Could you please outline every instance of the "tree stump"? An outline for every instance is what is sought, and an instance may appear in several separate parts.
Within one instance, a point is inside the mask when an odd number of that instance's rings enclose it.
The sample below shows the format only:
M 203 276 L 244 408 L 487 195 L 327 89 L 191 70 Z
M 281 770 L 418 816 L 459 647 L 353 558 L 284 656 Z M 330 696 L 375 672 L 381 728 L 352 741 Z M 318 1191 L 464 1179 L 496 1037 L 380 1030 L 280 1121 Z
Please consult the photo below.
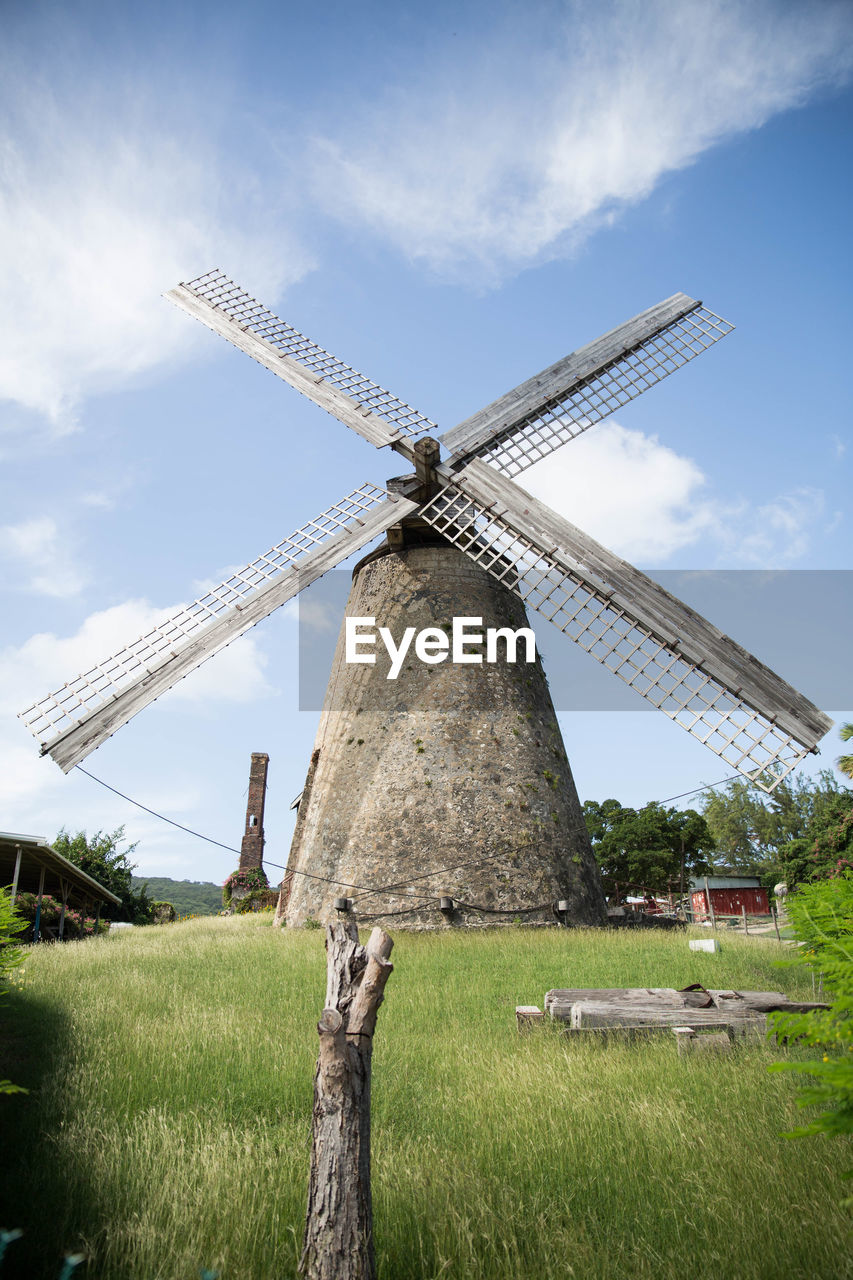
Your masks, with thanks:
M 350 922 L 326 926 L 327 986 L 325 1005 L 318 1026 L 320 1045 L 314 1081 L 313 1130 L 307 1216 L 299 1271 L 311 1280 L 375 1280 L 370 1173 L 370 1095 L 372 1039 L 385 985 L 394 966 L 388 960 L 393 944 L 391 937 L 375 927 L 365 948 L 359 944 L 357 926 Z

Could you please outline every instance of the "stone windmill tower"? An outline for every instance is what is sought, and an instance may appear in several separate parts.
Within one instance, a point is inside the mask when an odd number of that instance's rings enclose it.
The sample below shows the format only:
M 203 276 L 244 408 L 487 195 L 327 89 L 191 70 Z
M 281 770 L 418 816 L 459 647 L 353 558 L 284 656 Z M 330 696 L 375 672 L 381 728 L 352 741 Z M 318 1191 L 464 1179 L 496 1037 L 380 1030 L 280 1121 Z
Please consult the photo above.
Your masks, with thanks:
M 560 917 L 569 924 L 601 921 L 603 905 L 573 783 L 541 669 L 536 663 L 474 662 L 452 648 L 447 632 L 460 617 L 481 620 L 488 659 L 489 629 L 516 631 L 526 625 L 523 605 L 535 610 L 744 775 L 770 790 L 820 741 L 832 722 L 800 693 L 678 599 L 521 489 L 513 478 L 711 346 L 733 327 L 684 294 L 676 294 L 549 367 L 439 438 L 449 454 L 445 461 L 429 420 L 298 333 L 217 271 L 170 291 L 170 298 L 379 448 L 389 446 L 416 469 L 381 489 L 367 483 L 137 641 L 21 714 L 43 747 L 66 771 L 174 683 L 317 578 L 382 535 L 388 540 L 356 570 L 348 616 L 372 620 L 398 643 L 404 626 L 426 634 L 428 643 L 400 663 L 397 681 L 379 649 L 372 664 L 348 662 L 344 638 L 339 644 L 282 890 L 280 910 L 292 924 L 354 908 L 357 918 L 397 916 L 396 924 Z
M 541 663 L 512 640 L 516 661 L 426 663 L 413 654 L 394 681 L 388 679 L 391 662 L 387 651 L 377 653 L 375 664 L 346 664 L 346 627 L 342 627 L 298 817 L 277 918 L 295 924 L 327 917 L 333 904 L 328 883 L 312 878 L 311 872 L 353 887 L 340 890 L 360 921 L 393 920 L 395 925 L 429 927 L 445 923 L 483 924 L 498 921 L 553 922 L 560 902 L 559 918 L 586 924 L 602 923 L 604 905 L 590 843 Z M 395 527 L 389 540 L 356 566 L 346 617 L 380 619 L 394 637 L 431 628 L 452 640 L 453 618 L 469 618 L 467 656 L 486 658 L 484 634 L 504 627 L 513 637 L 529 625 L 521 599 L 420 520 L 410 519 Z M 507 657 L 506 640 L 499 641 L 500 659 Z

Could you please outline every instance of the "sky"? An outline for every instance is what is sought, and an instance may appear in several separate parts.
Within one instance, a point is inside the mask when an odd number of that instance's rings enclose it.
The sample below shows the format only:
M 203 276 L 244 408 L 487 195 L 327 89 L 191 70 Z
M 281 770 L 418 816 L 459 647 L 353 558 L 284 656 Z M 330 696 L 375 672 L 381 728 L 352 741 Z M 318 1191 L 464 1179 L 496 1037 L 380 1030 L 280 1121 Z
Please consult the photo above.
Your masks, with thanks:
M 39 835 L 125 828 L 141 874 L 221 881 L 237 863 L 234 854 L 167 825 L 155 813 L 239 849 L 251 751 L 270 753 L 266 862 L 284 864 L 319 715 L 300 708 L 298 605 L 290 603 L 150 706 L 87 759 L 66 777 L 38 748 L 16 713 L 263 551 L 365 481 L 380 483 L 403 469 L 163 299 L 165 290 L 217 266 L 304 333 L 448 429 L 525 378 L 668 295 L 684 290 L 737 327 L 709 352 L 521 477 L 525 487 L 644 571 L 718 571 L 749 585 L 771 570 L 790 593 L 771 626 L 735 614 L 720 624 L 840 721 L 853 719 L 851 684 L 837 658 L 851 622 L 850 246 L 853 7 L 848 3 L 682 0 L 430 4 L 152 3 L 0 1 L 0 331 L 0 829 Z M 726 765 L 657 712 L 561 707 L 560 721 L 581 798 L 637 804 L 679 796 L 729 776 Z M 546 667 L 560 668 L 569 642 L 532 617 Z M 833 729 L 805 772 L 832 767 L 842 745 Z M 317 609 L 300 626 L 333 636 L 340 619 Z

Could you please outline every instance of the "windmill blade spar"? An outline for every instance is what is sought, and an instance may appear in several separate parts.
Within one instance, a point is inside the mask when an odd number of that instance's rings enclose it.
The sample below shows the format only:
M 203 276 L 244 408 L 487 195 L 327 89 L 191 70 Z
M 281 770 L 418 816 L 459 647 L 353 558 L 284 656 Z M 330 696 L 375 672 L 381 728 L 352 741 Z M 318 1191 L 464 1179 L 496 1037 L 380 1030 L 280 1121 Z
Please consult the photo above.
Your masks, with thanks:
M 377 447 L 404 442 L 436 429 L 435 423 L 307 338 L 253 298 L 217 269 L 168 291 L 165 296 L 358 433 Z
M 452 456 L 449 464 L 458 468 L 475 456 L 489 462 L 505 474 L 513 477 L 647 390 L 733 330 L 733 326 L 684 293 L 677 293 L 537 374 L 440 437 Z
M 831 727 L 832 721 L 799 692 L 681 601 L 481 461 L 473 461 L 419 513 L 425 520 L 629 685 L 731 765 L 769 791 L 804 758 Z
M 241 634 L 257 624 L 301 590 L 417 508 L 417 502 L 366 484 L 235 573 L 219 586 L 155 626 L 147 634 L 19 714 L 42 746 L 42 754 L 50 754 L 66 773 L 143 708 Z

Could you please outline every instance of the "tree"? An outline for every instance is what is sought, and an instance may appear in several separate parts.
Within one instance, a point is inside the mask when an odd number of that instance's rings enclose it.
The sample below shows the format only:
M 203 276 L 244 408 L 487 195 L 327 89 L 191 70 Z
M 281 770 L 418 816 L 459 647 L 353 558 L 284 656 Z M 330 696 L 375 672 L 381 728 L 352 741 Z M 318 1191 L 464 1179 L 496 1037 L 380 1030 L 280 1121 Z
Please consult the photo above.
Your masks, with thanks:
M 743 874 L 759 875 L 768 887 L 784 877 L 782 853 L 792 842 L 807 839 L 809 830 L 824 821 L 837 804 L 839 796 L 849 796 L 847 789 L 839 786 L 830 770 L 821 770 L 816 779 L 800 778 L 782 781 L 769 796 L 753 783 L 739 779 L 731 781 L 721 790 L 707 792 L 703 797 L 703 813 L 719 852 L 718 869 Z
M 787 883 L 789 889 L 815 881 L 836 877 L 853 867 L 853 792 L 845 790 L 837 795 L 808 825 L 804 836 L 791 842 L 780 850 L 777 864 L 779 876 Z
M 133 923 L 147 923 L 151 917 L 151 905 L 145 886 L 135 890 L 132 885 L 132 872 L 136 866 L 128 860 L 137 845 L 133 844 L 122 850 L 118 847 L 124 840 L 124 826 L 110 833 L 98 831 L 89 839 L 83 830 L 72 836 L 62 828 L 53 844 L 54 850 L 80 868 L 121 899 L 121 905 L 104 904 L 103 915 L 108 919 L 129 921 Z
M 682 892 L 690 877 L 711 871 L 710 858 L 714 850 L 714 840 L 704 818 L 694 810 L 680 811 L 651 802 L 639 810 L 624 807 L 613 798 L 602 802 L 590 801 L 584 802 L 584 815 L 606 894 L 640 889 L 653 893 Z
M 837 762 L 838 768 L 849 777 L 853 779 L 853 755 L 844 755 L 839 758 Z M 840 736 L 843 741 L 849 741 L 853 736 L 853 724 L 848 723 L 843 725 L 840 731 Z

